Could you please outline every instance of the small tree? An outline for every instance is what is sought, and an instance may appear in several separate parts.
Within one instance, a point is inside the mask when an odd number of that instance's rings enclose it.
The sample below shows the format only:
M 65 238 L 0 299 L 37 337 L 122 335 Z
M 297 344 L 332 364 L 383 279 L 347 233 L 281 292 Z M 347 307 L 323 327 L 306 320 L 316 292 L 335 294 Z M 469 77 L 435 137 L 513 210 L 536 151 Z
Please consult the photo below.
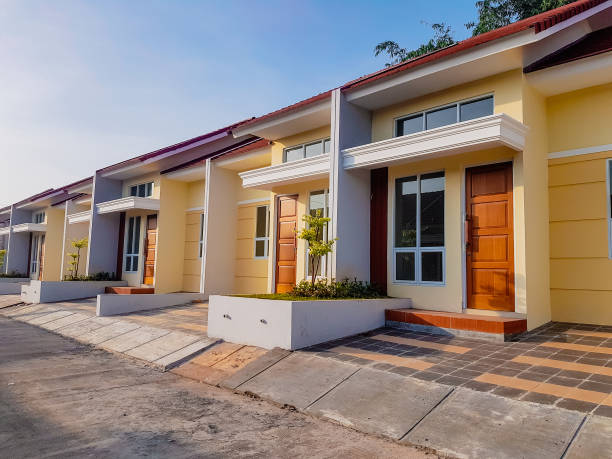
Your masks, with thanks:
M 311 285 L 315 285 L 316 275 L 321 263 L 322 258 L 332 251 L 332 247 L 336 239 L 325 241 L 323 235 L 325 234 L 324 231 L 331 219 L 321 216 L 321 210 L 317 210 L 314 216 L 313 215 L 305 214 L 302 219 L 304 223 L 304 228 L 298 234 L 298 238 L 306 241 L 308 245 L 308 251 L 309 265 L 311 269 Z
M 71 269 L 71 278 L 77 278 L 79 269 L 80 259 L 81 254 L 80 253 L 81 249 L 87 247 L 88 243 L 88 238 L 84 238 L 79 240 L 74 240 L 70 243 L 76 250 L 76 252 L 72 252 L 68 254 L 71 258 L 70 264 L 72 268 Z

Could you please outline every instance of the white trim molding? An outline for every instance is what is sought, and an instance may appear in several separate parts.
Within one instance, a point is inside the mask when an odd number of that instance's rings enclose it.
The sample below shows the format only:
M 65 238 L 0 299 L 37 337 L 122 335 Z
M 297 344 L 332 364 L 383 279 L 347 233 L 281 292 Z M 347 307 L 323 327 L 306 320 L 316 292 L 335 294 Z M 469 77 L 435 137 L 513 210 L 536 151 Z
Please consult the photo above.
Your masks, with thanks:
M 381 167 L 388 164 L 403 162 L 416 159 L 428 159 L 499 146 L 505 146 L 522 152 L 528 127 L 508 115 L 502 113 L 483 117 L 438 128 L 376 142 L 343 150 L 343 163 L 345 169 Z
M 154 210 L 158 211 L 160 207 L 160 200 L 158 199 L 137 197 L 135 196 L 131 196 L 110 201 L 103 202 L 96 205 L 98 214 L 103 214 L 117 212 L 123 212 L 131 210 Z
M 252 204 L 257 203 L 263 203 L 261 202 L 269 203 L 270 201 L 270 197 L 266 198 L 258 198 L 240 201 L 237 202 L 237 206 Z
M 0 228 L 0 236 L 8 235 L 11 231 L 11 226 L 7 226 L 7 227 Z
M 307 181 L 322 178 L 328 178 L 330 169 L 330 158 L 329 154 L 324 154 L 307 158 L 243 172 L 239 174 L 244 188 L 272 189 L 277 186 Z
M 555 152 L 548 153 L 548 159 L 555 159 L 575 156 L 605 152 L 612 151 L 612 144 L 603 144 L 605 145 L 600 145 L 589 147 L 567 150 Z
M 85 222 L 89 222 L 91 219 L 92 214 L 91 210 L 87 210 L 85 211 L 79 212 L 67 215 L 68 224 L 72 224 Z
M 21 232 L 46 232 L 47 225 L 43 223 L 24 223 L 12 226 L 12 231 L 16 233 Z

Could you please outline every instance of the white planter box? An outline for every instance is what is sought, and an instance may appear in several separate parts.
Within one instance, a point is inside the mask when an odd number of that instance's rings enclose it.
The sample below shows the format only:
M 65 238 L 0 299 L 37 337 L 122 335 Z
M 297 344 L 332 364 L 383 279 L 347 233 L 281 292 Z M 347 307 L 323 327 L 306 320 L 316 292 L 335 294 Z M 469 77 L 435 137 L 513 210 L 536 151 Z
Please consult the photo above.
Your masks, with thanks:
M 0 295 L 11 295 L 20 294 L 22 286 L 28 283 L 31 280 L 28 278 L 0 278 Z
M 43 281 L 33 280 L 27 285 L 23 285 L 21 289 L 21 299 L 26 303 L 46 303 L 95 297 L 99 294 L 104 292 L 106 287 L 118 287 L 127 285 L 127 281 Z
M 97 307 L 96 314 L 99 316 L 108 316 L 138 311 L 148 310 L 190 303 L 193 301 L 203 301 L 206 295 L 199 293 L 170 293 L 168 294 L 139 294 L 131 295 L 109 294 L 99 294 L 97 297 Z
M 297 301 L 285 301 L 213 295 L 209 298 L 208 331 L 209 337 L 219 338 L 232 342 L 263 347 L 269 349 L 276 347 L 291 350 L 298 349 L 335 339 L 353 335 L 385 326 L 385 309 L 410 308 L 412 303 L 410 299 L 327 300 Z

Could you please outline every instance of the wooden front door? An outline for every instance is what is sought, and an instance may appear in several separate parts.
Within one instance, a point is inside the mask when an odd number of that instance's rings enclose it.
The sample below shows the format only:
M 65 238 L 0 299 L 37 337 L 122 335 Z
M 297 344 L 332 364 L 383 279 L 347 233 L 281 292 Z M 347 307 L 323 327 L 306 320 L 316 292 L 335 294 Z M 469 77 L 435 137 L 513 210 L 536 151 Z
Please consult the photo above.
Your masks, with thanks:
M 276 293 L 282 293 L 291 291 L 296 282 L 296 272 L 297 238 L 296 234 L 297 224 L 297 195 L 291 196 L 284 196 L 277 198 L 277 227 L 276 256 Z
M 148 215 L 147 217 L 146 236 L 144 249 L 144 270 L 143 283 L 146 285 L 154 285 L 155 265 L 155 259 L 157 239 L 157 215 Z
M 499 164 L 466 169 L 466 219 L 465 226 L 467 289 L 467 308 L 514 311 L 514 268 L 512 163 Z

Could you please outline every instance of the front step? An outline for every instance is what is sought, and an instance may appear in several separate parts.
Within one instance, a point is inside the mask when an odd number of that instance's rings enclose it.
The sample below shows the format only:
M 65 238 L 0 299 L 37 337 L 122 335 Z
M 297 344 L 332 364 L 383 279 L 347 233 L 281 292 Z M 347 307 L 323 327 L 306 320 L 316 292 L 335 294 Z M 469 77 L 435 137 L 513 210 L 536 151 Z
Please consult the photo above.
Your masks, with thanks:
M 150 287 L 105 287 L 105 293 L 110 294 L 128 295 L 143 294 L 154 294 L 154 288 Z
M 386 326 L 396 328 L 407 329 L 429 333 L 458 336 L 471 338 L 486 339 L 494 341 L 507 341 L 519 334 L 527 331 L 527 319 L 494 316 L 409 309 L 390 309 L 385 311 Z

